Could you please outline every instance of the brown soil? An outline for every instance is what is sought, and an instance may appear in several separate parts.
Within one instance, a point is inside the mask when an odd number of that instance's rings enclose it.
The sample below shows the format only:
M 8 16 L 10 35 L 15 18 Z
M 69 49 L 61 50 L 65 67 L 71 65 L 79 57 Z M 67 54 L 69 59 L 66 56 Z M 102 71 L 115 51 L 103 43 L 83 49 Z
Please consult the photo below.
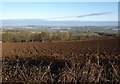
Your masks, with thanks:
M 108 52 L 108 53 L 117 52 L 119 50 L 118 45 L 118 39 L 116 38 L 110 38 L 108 39 L 91 40 L 85 41 L 67 42 L 30 42 L 26 43 L 22 42 L 16 43 L 2 43 L 2 57 L 11 57 L 9 58 L 13 57 L 18 56 L 26 58 L 26 57 L 30 58 L 28 57 L 43 56 L 51 56 L 63 59 L 67 57 L 69 57 L 73 54 L 76 55 L 89 53 Z
M 77 81 L 77 83 L 82 82 L 82 83 L 91 82 L 96 82 L 97 81 L 101 83 L 102 82 L 110 82 L 110 83 L 114 82 L 117 84 L 117 81 L 119 84 L 120 75 L 119 71 L 120 63 L 120 57 L 119 48 L 118 42 L 119 42 L 117 38 L 109 38 L 105 39 L 101 39 L 81 41 L 71 42 L 33 42 L 23 43 L 24 42 L 17 43 L 2 43 L 2 58 L 3 56 L 2 63 L 2 78 L 3 84 L 8 84 L 6 83 L 15 84 L 22 84 L 18 82 L 22 82 L 26 84 L 30 84 L 34 83 L 36 84 L 44 82 L 48 83 L 51 82 L 56 83 L 56 82 L 60 83 L 65 82 L 73 82 L 73 83 Z

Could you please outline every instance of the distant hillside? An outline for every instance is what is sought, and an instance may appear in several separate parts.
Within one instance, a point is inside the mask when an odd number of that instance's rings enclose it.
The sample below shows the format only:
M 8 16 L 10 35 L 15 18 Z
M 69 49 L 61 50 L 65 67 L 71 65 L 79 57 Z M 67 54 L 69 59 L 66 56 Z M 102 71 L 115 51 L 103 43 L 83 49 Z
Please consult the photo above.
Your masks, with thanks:
M 51 21 L 47 20 L 35 19 L 22 19 L 20 20 L 2 20 L 2 26 L 27 26 L 31 25 L 36 26 L 117 26 L 117 21 Z

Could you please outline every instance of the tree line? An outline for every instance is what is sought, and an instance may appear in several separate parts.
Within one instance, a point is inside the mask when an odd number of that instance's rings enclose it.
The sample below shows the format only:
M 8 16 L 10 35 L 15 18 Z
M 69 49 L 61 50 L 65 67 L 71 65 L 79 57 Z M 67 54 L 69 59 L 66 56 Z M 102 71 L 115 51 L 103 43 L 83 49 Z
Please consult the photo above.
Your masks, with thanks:
M 90 38 L 94 38 L 98 36 L 99 35 L 89 34 L 83 34 L 72 32 L 43 32 L 37 33 L 23 32 L 4 32 L 2 35 L 2 41 L 5 42 L 44 42 L 48 41 L 46 42 L 59 41 L 67 41 L 78 40 L 88 38 L 86 39 Z

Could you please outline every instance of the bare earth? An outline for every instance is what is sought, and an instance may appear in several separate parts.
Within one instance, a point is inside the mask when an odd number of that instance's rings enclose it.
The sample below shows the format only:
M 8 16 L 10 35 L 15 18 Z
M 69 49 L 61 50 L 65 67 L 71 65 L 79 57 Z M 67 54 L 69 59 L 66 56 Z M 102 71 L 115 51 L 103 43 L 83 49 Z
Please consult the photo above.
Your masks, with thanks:
M 40 84 L 44 82 L 49 83 L 68 83 L 73 82 L 73 83 L 77 82 L 78 83 L 83 82 L 81 83 L 88 82 L 86 83 L 93 82 L 97 83 L 96 82 L 100 83 L 103 82 L 108 82 L 110 83 L 115 82 L 115 84 L 119 83 L 120 75 L 119 71 L 120 63 L 120 58 L 119 47 L 118 42 L 120 41 L 116 38 L 103 38 L 105 39 L 88 40 L 72 42 L 34 42 L 22 43 L 24 42 L 16 43 L 2 43 L 2 58 L 3 56 L 2 62 L 3 60 L 2 67 L 2 80 L 3 84 L 9 83 L 12 84 Z
M 17 43 L 2 43 L 2 57 L 12 57 L 16 56 L 25 57 L 26 59 L 26 57 L 30 58 L 28 57 L 39 56 L 52 56 L 63 59 L 63 58 L 68 57 L 70 57 L 72 54 L 77 55 L 84 53 L 95 53 L 99 51 L 100 52 L 105 52 L 103 51 L 111 53 L 112 52 L 116 52 L 118 49 L 119 51 L 118 46 L 118 39 L 114 38 L 108 38 L 110 39 L 106 39 L 92 40 L 85 41 L 69 42 L 37 42 L 21 43 L 23 42 Z

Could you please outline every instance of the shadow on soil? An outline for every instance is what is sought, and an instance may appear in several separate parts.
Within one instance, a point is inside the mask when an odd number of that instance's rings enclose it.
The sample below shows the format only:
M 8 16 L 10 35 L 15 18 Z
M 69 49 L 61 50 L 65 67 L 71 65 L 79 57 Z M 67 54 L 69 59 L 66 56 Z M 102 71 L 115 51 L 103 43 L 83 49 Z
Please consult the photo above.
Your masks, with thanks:
M 16 58 L 11 59 L 7 58 L 5 59 L 7 63 L 8 66 L 13 66 L 11 67 L 16 66 L 23 67 L 24 66 L 26 68 L 33 68 L 34 66 L 44 68 L 50 66 L 50 70 L 52 74 L 59 75 L 57 74 L 61 73 L 62 69 L 65 68 L 65 67 L 67 63 L 67 66 L 71 67 L 71 63 L 65 60 L 61 59 L 56 59 L 55 57 L 47 56 L 42 56 L 38 57 L 34 58 L 36 57 L 32 58 L 19 58 L 17 55 Z

